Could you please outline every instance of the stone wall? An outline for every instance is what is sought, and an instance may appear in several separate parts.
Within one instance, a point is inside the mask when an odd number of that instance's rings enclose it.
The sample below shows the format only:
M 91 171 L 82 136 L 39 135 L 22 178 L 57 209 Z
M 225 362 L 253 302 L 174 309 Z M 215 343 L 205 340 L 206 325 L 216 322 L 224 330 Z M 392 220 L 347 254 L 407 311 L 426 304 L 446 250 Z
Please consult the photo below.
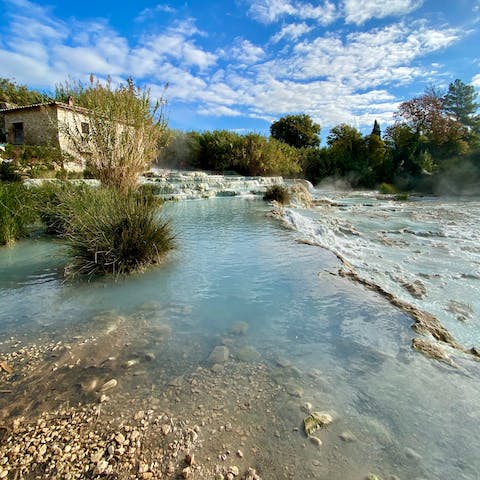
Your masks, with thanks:
M 55 147 L 59 146 L 57 122 L 56 107 L 48 105 L 49 106 L 41 106 L 33 108 L 28 108 L 11 111 L 4 114 L 5 124 L 5 128 L 7 132 L 7 142 L 15 144 L 14 131 L 14 123 L 23 123 L 24 139 L 23 143 L 33 145 L 42 145 Z

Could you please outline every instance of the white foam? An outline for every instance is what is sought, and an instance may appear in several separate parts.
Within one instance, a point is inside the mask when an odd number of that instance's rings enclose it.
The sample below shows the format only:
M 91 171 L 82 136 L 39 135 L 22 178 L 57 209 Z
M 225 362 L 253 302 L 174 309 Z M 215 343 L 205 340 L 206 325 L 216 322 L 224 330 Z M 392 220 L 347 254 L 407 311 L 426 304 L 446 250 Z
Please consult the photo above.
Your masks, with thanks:
M 364 195 L 356 194 L 331 194 L 325 203 L 310 211 L 287 208 L 284 212 L 284 220 L 297 231 L 300 238 L 330 250 L 350 263 L 363 278 L 376 284 L 400 298 L 437 316 L 457 338 L 467 346 L 480 344 L 480 323 L 477 319 L 480 311 L 480 248 L 480 202 L 471 201 L 445 201 L 428 199 L 405 202 L 373 199 L 371 193 Z M 461 323 L 451 308 L 451 301 L 467 305 L 472 312 L 469 319 Z

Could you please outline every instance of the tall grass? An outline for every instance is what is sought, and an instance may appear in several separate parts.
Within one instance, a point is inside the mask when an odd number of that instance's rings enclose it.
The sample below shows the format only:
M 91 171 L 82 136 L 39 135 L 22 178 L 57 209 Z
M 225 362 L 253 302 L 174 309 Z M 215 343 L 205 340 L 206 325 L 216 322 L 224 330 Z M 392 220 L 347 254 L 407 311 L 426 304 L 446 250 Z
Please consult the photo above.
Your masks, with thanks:
M 34 222 L 36 217 L 32 202 L 32 196 L 30 191 L 20 183 L 14 182 L 0 182 L 0 245 L 11 245 L 18 239 L 28 235 L 28 227 Z
M 57 189 L 52 201 L 57 205 L 49 211 L 56 214 L 50 216 L 52 230 L 57 230 L 69 246 L 72 259 L 66 270 L 66 275 L 72 277 L 82 275 L 91 276 L 107 273 L 117 275 L 127 274 L 152 264 L 159 263 L 165 253 L 173 247 L 173 237 L 168 223 L 159 217 L 159 202 L 153 196 L 132 191 L 125 193 L 116 189 L 83 187 L 75 189 Z

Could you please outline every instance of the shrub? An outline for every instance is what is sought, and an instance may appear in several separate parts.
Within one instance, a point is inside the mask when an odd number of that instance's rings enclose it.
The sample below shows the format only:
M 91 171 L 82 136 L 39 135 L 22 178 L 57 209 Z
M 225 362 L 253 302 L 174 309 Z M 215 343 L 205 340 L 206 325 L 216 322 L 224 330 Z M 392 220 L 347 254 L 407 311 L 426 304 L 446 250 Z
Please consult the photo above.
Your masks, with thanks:
M 20 183 L 12 183 L 0 182 L 0 245 L 11 245 L 18 239 L 28 235 L 28 226 L 32 224 L 36 217 L 32 202 L 31 192 Z
M 59 148 L 50 146 L 26 145 L 15 145 L 7 144 L 4 156 L 10 159 L 8 170 L 9 173 L 14 175 L 18 178 L 22 177 L 33 178 L 51 178 L 55 176 L 55 170 L 62 167 L 66 159 Z M 6 179 L 4 175 L 1 176 Z
M 65 197 L 69 197 L 70 203 L 69 207 L 73 209 L 73 200 L 77 195 L 81 195 L 80 190 L 89 188 L 83 185 L 76 186 L 57 180 L 45 182 L 40 186 L 33 189 L 34 201 L 35 207 L 38 215 L 45 227 L 48 234 L 60 235 L 66 232 L 65 218 L 67 214 L 63 206 Z
M 269 187 L 268 187 L 264 196 L 263 199 L 267 201 L 276 201 L 283 205 L 290 203 L 290 194 L 287 188 L 281 185 L 274 185 Z
M 387 183 L 381 183 L 379 187 L 379 191 L 384 194 L 388 194 L 390 195 L 397 194 L 398 192 L 395 186 L 391 184 Z
M 73 122 L 64 122 L 60 127 L 70 143 L 73 153 L 78 157 L 87 159 L 88 170 L 106 186 L 115 187 L 124 191 L 136 188 L 139 175 L 147 170 L 160 151 L 168 142 L 169 133 L 163 112 L 164 102 L 163 97 L 152 104 L 149 89 L 137 87 L 132 78 L 128 79 L 126 85 L 113 86 L 110 78 L 104 85 L 92 77 L 89 85 L 85 87 L 81 82 L 57 86 L 57 97 L 62 98 L 71 95 L 82 109 L 76 108 Z
M 173 239 L 168 222 L 159 219 L 159 203 L 153 196 L 132 191 L 122 193 L 118 189 L 81 187 L 76 189 L 64 188 L 56 191 L 57 213 L 58 217 L 56 226 L 60 226 L 63 231 L 62 235 L 70 249 L 72 260 L 66 269 L 67 276 L 85 275 L 90 276 L 107 273 L 118 275 L 127 274 L 152 264 L 159 263 L 162 257 L 173 245 Z

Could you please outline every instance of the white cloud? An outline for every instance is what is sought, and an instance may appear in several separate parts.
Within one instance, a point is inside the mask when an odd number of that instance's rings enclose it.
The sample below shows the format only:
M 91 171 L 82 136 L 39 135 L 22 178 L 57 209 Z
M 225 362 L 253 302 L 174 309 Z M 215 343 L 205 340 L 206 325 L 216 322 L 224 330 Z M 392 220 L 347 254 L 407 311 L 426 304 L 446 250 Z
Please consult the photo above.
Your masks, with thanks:
M 303 1 L 281 0 L 254 0 L 251 5 L 249 11 L 250 15 L 256 20 L 265 24 L 271 24 L 286 16 L 293 16 L 302 19 L 315 19 L 320 25 L 327 25 L 337 18 L 338 14 L 335 4 L 330 0 L 326 0 L 320 5 L 314 5 Z
M 304 22 L 299 23 L 284 25 L 280 31 L 272 37 L 272 42 L 276 43 L 283 39 L 287 39 L 296 40 L 307 33 L 313 30 L 314 26 L 309 26 Z
M 345 21 L 348 23 L 354 23 L 358 25 L 365 23 L 368 20 L 374 18 L 384 18 L 390 16 L 400 16 L 409 13 L 418 8 L 423 4 L 423 0 L 344 0 L 344 9 Z
M 313 5 L 309 3 L 298 2 L 294 5 L 296 5 L 297 15 L 302 19 L 313 19 L 317 21 L 320 25 L 328 25 L 338 18 L 339 13 L 335 5 L 332 1 L 327 0 L 321 5 Z
M 231 57 L 243 63 L 249 64 L 253 64 L 259 61 L 264 58 L 265 54 L 264 50 L 260 47 L 253 44 L 248 40 L 239 40 L 238 45 L 232 48 L 231 53 Z
M 220 105 L 210 105 L 205 107 L 201 107 L 198 111 L 199 114 L 204 115 L 209 115 L 219 117 L 224 116 L 237 117 L 243 115 L 240 111 L 227 107 Z
M 154 17 L 158 13 L 175 13 L 176 11 L 174 8 L 166 4 L 158 4 L 153 7 L 143 9 L 134 20 L 138 22 L 143 22 Z
M 236 38 L 232 44 L 223 45 L 222 50 L 204 47 L 210 40 L 191 18 L 165 26 L 160 33 L 151 33 L 135 39 L 125 37 L 111 28 L 105 21 L 80 22 L 59 20 L 48 11 L 35 5 L 25 13 L 7 14 L 8 36 L 0 39 L 0 76 L 15 77 L 18 81 L 32 85 L 50 87 L 69 76 L 85 81 L 91 72 L 100 77 L 111 75 L 118 82 L 132 73 L 138 81 L 150 83 L 154 95 L 162 95 L 164 82 L 170 82 L 167 97 L 202 115 L 258 118 L 269 122 L 287 113 L 305 112 L 325 127 L 343 122 L 370 126 L 375 118 L 384 124 L 390 121 L 399 100 L 388 91 L 392 87 L 430 78 L 431 68 L 421 67 L 422 57 L 450 46 L 465 34 L 447 27 L 433 28 L 425 22 L 391 24 L 382 28 L 325 34 L 317 33 L 316 26 L 333 22 L 340 13 L 332 2 L 311 3 L 292 0 L 261 0 L 249 11 L 268 24 L 286 16 L 294 17 L 305 21 L 285 23 L 266 45 L 254 44 L 252 39 Z M 19 26 L 30 22 L 35 26 L 35 31 L 24 32 Z M 26 0 L 6 0 L 17 4 L 31 4 Z M 480 87 L 480 74 L 473 78 L 473 83 Z M 287 39 L 280 51 L 275 43 Z M 392 0 L 399 12 L 401 2 Z
M 479 88 L 480 88 L 480 74 L 476 74 L 472 79 L 471 84 L 476 87 Z
M 251 4 L 249 11 L 252 17 L 258 21 L 267 24 L 275 22 L 280 18 L 286 15 L 292 15 L 296 13 L 295 9 L 289 0 L 256 0 Z

